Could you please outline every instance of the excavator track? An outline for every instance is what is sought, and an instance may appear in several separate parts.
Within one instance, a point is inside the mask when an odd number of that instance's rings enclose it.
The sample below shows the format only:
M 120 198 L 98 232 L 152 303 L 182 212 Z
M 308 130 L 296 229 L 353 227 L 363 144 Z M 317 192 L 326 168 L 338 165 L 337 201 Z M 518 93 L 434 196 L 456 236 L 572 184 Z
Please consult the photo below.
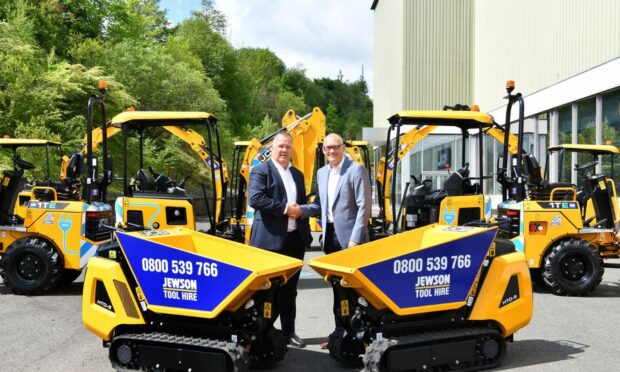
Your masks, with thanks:
M 133 333 L 123 334 L 115 337 L 111 340 L 109 357 L 114 368 L 119 371 L 133 371 L 138 370 L 167 371 L 174 370 L 193 371 L 240 372 L 249 370 L 250 360 L 246 349 L 240 345 L 232 342 L 196 337 L 177 335 L 159 332 L 151 332 L 147 333 Z
M 369 372 L 428 371 L 439 371 L 448 370 L 471 371 L 492 368 L 498 366 L 506 355 L 506 343 L 502 335 L 494 329 L 481 327 L 440 331 L 389 338 L 380 338 L 372 342 L 368 347 L 363 357 L 365 370 Z

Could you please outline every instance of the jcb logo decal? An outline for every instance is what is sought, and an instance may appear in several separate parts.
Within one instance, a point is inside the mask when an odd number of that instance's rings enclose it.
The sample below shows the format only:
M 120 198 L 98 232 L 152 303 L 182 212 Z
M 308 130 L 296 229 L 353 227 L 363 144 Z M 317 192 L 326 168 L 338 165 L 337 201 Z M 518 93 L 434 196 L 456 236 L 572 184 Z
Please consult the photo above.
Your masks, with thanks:
M 349 305 L 348 300 L 341 300 L 341 316 L 348 316 L 349 314 Z
M 268 147 L 266 150 L 258 155 L 257 158 L 261 163 L 263 163 L 271 158 L 271 154 L 272 152 L 271 147 Z
M 264 315 L 263 313 L 264 318 L 270 319 L 272 314 L 272 304 L 268 302 L 265 302 L 264 305 Z

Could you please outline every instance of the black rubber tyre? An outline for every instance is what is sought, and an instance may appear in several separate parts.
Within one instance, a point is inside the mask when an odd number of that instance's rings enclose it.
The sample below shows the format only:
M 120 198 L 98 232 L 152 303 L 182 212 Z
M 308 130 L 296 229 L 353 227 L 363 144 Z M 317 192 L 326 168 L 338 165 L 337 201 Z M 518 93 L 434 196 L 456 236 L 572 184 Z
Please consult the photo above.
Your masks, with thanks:
M 64 286 L 69 284 L 76 280 L 80 275 L 82 272 L 81 270 L 65 269 L 63 269 L 62 272 L 61 276 L 58 282 L 58 286 Z
M 587 241 L 580 239 L 570 239 L 561 242 L 553 247 L 545 259 L 545 263 L 543 273 L 543 278 L 545 283 L 554 294 L 570 296 L 583 296 L 593 291 L 600 283 L 604 273 L 603 260 L 600 254 L 593 245 Z
M 37 294 L 47 291 L 58 284 L 63 270 L 62 259 L 60 255 L 51 244 L 43 240 L 36 238 L 24 238 L 17 241 L 10 246 L 0 262 L 2 266 L 4 274 L 4 282 L 15 294 Z
M 532 283 L 542 287 L 546 287 L 546 283 L 545 283 L 543 278 L 542 269 L 538 268 L 539 269 L 530 269 L 530 274 Z

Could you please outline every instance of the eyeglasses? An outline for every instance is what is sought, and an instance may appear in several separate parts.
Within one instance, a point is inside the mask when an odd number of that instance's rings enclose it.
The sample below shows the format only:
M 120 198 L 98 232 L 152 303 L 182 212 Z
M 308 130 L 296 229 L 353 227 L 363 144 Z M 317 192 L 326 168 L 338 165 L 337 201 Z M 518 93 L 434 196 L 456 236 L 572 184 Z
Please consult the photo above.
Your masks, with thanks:
M 333 151 L 337 151 L 344 145 L 342 144 L 338 144 L 340 145 L 328 146 L 324 146 L 323 149 L 326 152 Z

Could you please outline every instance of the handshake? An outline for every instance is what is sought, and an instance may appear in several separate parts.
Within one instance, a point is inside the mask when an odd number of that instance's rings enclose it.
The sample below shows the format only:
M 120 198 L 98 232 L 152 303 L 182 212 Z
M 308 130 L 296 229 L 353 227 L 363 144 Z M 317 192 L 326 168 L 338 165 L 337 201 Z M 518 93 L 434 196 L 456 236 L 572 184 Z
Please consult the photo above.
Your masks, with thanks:
M 287 209 L 287 216 L 291 218 L 296 219 L 300 218 L 302 214 L 301 206 L 299 204 L 295 203 L 289 203 Z

